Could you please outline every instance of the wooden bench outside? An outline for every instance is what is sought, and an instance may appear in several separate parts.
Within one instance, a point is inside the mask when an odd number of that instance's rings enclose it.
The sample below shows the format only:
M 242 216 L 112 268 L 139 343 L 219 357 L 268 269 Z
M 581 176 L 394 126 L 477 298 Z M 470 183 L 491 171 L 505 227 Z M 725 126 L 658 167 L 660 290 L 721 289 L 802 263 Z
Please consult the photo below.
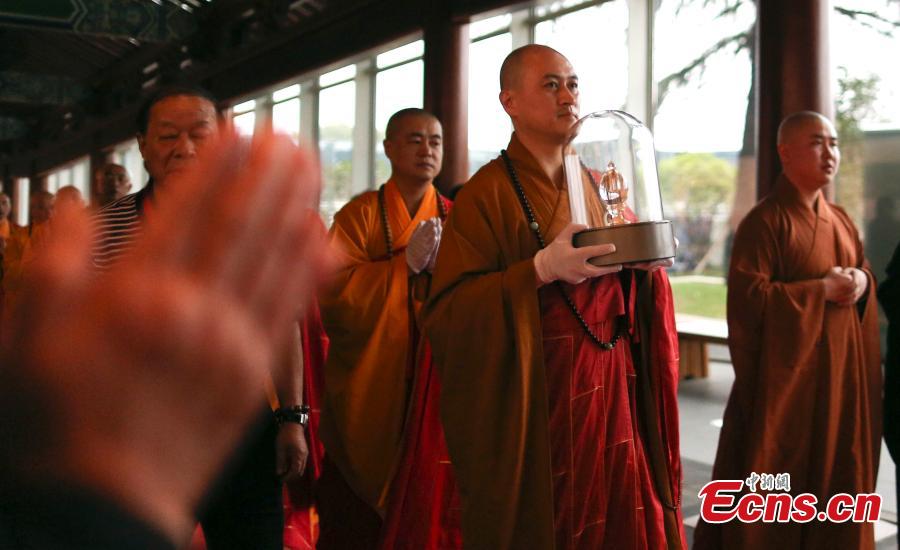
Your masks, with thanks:
M 722 320 L 688 315 L 676 314 L 676 325 L 678 336 L 680 357 L 679 362 L 680 379 L 700 378 L 708 376 L 708 370 L 709 358 L 707 344 L 728 344 L 728 331 L 726 321 Z

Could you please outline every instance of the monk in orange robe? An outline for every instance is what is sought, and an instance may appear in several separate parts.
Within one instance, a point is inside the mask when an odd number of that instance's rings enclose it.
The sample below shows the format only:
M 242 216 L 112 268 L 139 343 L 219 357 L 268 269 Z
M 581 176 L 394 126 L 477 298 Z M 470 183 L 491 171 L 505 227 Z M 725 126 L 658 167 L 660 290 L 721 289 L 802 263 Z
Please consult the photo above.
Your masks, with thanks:
M 499 550 L 527 548 L 539 550 L 685 548 L 680 508 L 681 474 L 676 396 L 678 359 L 671 290 L 661 262 L 600 268 L 587 263 L 587 259 L 614 251 L 612 244 L 573 248 L 572 234 L 583 227 L 572 224 L 563 166 L 563 150 L 578 116 L 577 76 L 566 58 L 548 47 L 531 45 L 513 51 L 501 67 L 501 102 L 515 129 L 505 156 L 486 165 L 462 188 L 444 232 L 424 322 L 441 375 L 442 420 L 461 496 L 463 537 L 466 548 Z M 603 226 L 604 208 L 586 176 L 584 194 L 592 226 Z M 528 201 L 527 212 L 518 195 L 520 191 Z M 537 231 L 548 246 L 540 246 Z
M 4 241 L 10 237 L 10 231 L 13 224 L 12 223 L 9 218 L 11 211 L 11 201 L 10 196 L 4 193 L 0 193 L 0 241 Z M 3 256 L 3 244 L 0 242 L 0 256 Z
M 36 252 L 41 248 L 49 233 L 54 203 L 54 195 L 46 191 L 39 191 L 32 194 L 29 200 L 29 224 L 25 226 L 12 226 L 5 247 L 3 258 L 3 303 L 2 312 L 3 318 L 0 326 L 7 326 L 11 315 L 18 304 L 19 296 L 24 287 L 26 272 L 35 259 Z
M 820 188 L 833 182 L 840 160 L 836 131 L 830 121 L 818 113 L 803 112 L 787 117 L 778 130 L 778 150 L 784 171 L 773 192 L 748 213 L 736 232 L 728 281 L 729 346 L 736 379 L 727 405 L 712 478 L 743 480 L 753 473 L 790 474 L 790 494 L 813 493 L 822 511 L 828 499 L 839 493 L 874 493 L 880 452 L 881 424 L 881 377 L 874 278 L 867 265 L 857 231 L 844 210 L 826 200 Z M 873 523 L 837 523 L 816 520 L 806 523 L 700 523 L 695 534 L 695 549 L 820 548 L 872 549 L 874 545 Z
M 317 492 L 321 523 L 319 548 L 459 548 L 459 541 L 449 546 L 433 546 L 421 540 L 442 540 L 448 536 L 453 543 L 450 501 L 421 487 L 440 478 L 443 491 L 452 494 L 453 486 L 438 418 L 425 413 L 435 407 L 437 381 L 426 349 L 421 349 L 417 316 L 428 287 L 444 220 L 451 204 L 439 195 L 432 183 L 442 164 L 442 132 L 439 120 L 422 109 L 405 109 L 395 114 L 388 123 L 384 147 L 393 171 L 389 181 L 376 191 L 370 191 L 351 201 L 336 214 L 330 235 L 342 266 L 330 288 L 320 299 L 323 322 L 331 343 L 324 375 L 324 394 L 320 433 L 327 454 Z M 421 518 L 432 518 L 426 525 Z

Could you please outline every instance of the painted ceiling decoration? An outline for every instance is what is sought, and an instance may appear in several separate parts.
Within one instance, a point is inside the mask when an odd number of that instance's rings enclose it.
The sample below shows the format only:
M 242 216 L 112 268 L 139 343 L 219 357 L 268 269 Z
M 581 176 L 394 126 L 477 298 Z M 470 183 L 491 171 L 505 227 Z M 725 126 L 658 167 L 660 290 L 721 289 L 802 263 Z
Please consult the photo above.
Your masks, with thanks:
M 135 110 L 143 98 L 155 88 L 171 81 L 201 81 L 211 73 L 211 67 L 223 67 L 243 53 L 288 33 L 296 33 L 373 0 L 39 0 L 4 0 L 0 6 L 0 161 L 26 157 L 113 118 Z

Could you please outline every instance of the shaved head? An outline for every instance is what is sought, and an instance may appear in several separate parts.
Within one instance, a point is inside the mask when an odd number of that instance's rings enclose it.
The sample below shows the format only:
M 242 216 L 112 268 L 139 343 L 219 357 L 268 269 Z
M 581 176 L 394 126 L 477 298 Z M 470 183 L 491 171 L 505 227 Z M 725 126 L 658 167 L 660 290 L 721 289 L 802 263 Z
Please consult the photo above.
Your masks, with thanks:
M 40 190 L 31 194 L 29 201 L 29 216 L 30 222 L 36 224 L 43 223 L 49 220 L 52 215 L 54 200 L 54 194 L 44 190 Z
M 71 184 L 58 189 L 56 197 L 56 204 L 62 203 L 73 204 L 80 206 L 84 206 L 84 199 L 80 190 Z
M 500 85 L 501 91 L 510 89 L 518 86 L 521 81 L 521 77 L 523 68 L 531 57 L 538 54 L 552 53 L 564 59 L 566 57 L 554 49 L 546 46 L 535 44 L 531 44 L 517 48 L 512 51 L 505 59 L 502 64 L 500 71 Z
M 802 111 L 786 117 L 779 127 L 777 148 L 783 171 L 792 184 L 807 195 L 812 196 L 822 187 L 833 182 L 840 165 L 840 153 L 837 132 L 829 119 L 818 113 L 810 111 Z
M 385 154 L 391 165 L 391 178 L 402 189 L 417 189 L 432 183 L 441 170 L 443 154 L 443 135 L 441 123 L 433 114 L 418 108 L 408 108 L 397 112 L 390 118 L 386 130 L 386 136 L 383 142 Z
M 436 116 L 426 110 L 418 108 L 405 108 L 393 114 L 388 121 L 385 131 L 385 140 L 391 140 L 395 138 L 399 127 L 402 121 L 409 117 L 424 117 L 439 122 Z
M 780 145 L 793 139 L 797 134 L 798 130 L 802 129 L 810 122 L 814 122 L 825 121 L 831 124 L 830 120 L 820 113 L 813 111 L 800 111 L 787 116 L 781 123 L 778 128 L 777 135 L 777 145 Z

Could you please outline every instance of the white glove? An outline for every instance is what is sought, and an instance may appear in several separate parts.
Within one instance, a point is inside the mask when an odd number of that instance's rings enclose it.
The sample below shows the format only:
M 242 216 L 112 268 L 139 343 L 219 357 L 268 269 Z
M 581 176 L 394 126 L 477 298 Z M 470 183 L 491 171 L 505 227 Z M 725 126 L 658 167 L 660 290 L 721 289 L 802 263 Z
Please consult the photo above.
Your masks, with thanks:
M 434 271 L 435 264 L 439 249 L 442 234 L 443 224 L 438 220 L 436 225 L 437 231 L 437 238 L 433 252 L 429 260 L 425 270 L 431 273 Z
M 574 233 L 586 229 L 584 225 L 570 224 L 558 234 L 554 241 L 535 255 L 534 262 L 539 285 L 547 284 L 557 280 L 561 280 L 571 284 L 577 284 L 589 278 L 596 277 L 621 270 L 623 265 L 619 264 L 610 266 L 600 267 L 589 264 L 587 260 L 594 257 L 609 254 L 615 251 L 615 244 L 602 244 L 577 248 L 572 245 L 572 238 Z
M 428 220 L 421 221 L 411 237 L 406 249 L 406 262 L 412 272 L 417 274 L 426 268 L 437 247 L 439 240 L 439 229 L 440 221 L 436 218 L 432 218 Z

